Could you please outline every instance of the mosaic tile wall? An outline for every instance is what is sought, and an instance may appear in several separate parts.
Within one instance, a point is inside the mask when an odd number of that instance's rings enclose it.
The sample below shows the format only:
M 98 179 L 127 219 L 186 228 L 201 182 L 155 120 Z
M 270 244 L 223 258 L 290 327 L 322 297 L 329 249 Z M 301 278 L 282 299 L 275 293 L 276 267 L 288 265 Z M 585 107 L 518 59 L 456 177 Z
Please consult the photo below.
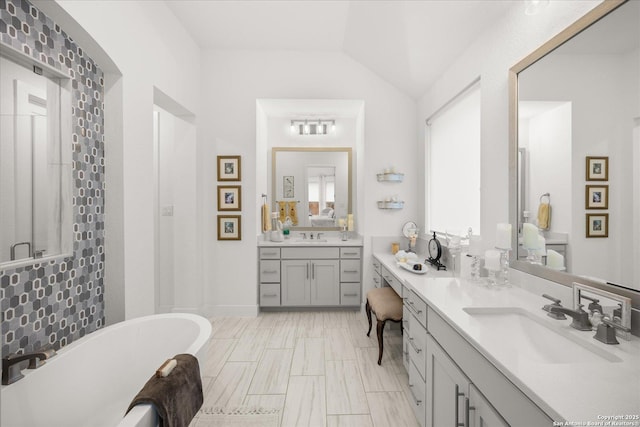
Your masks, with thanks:
M 69 75 L 72 79 L 73 219 L 74 243 L 73 256 L 57 262 L 50 262 L 4 271 L 0 277 L 0 307 L 2 315 L 2 354 L 29 351 L 50 345 L 57 349 L 101 327 L 104 323 L 103 277 L 104 269 L 104 162 L 103 107 L 104 87 L 103 72 L 60 27 L 25 0 L 0 0 L 0 43 L 10 46 Z

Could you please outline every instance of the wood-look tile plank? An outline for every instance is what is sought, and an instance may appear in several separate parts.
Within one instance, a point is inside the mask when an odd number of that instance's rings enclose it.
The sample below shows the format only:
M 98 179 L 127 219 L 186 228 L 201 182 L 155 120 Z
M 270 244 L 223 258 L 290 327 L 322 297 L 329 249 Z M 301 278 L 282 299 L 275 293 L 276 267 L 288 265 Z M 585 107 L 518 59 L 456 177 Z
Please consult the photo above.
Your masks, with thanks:
M 237 339 L 217 339 L 213 338 L 208 342 L 207 354 L 204 366 L 201 367 L 202 375 L 214 377 L 218 375 L 224 364 L 233 350 L 237 342 Z
M 274 395 L 266 395 L 247 395 L 243 403 L 243 405 L 249 408 L 263 408 L 268 410 L 271 409 L 277 409 L 279 412 L 279 420 L 278 425 L 281 424 L 285 401 L 286 395 L 282 394 Z
M 373 427 L 373 422 L 370 415 L 366 414 L 367 415 L 327 415 L 327 427 Z
M 295 346 L 298 334 L 298 328 L 293 326 L 282 326 L 272 328 L 272 332 L 266 345 L 266 348 L 282 349 L 285 348 L 294 348 Z
M 238 340 L 234 349 L 227 360 L 232 361 L 258 361 L 265 347 L 271 333 L 271 329 L 261 328 L 246 328 Z
M 367 393 L 367 398 L 371 412 L 371 416 L 374 427 L 395 427 L 399 426 L 408 427 L 419 427 L 418 423 L 403 391 L 396 392 L 379 392 Z
M 320 427 L 326 425 L 325 386 L 325 381 L 323 376 L 291 376 L 289 382 L 288 390 L 285 403 L 281 426 L 316 426 Z
M 251 318 L 245 317 L 220 317 L 211 319 L 212 325 L 212 338 L 223 339 L 239 338 L 242 334 L 246 326 Z
M 325 345 L 325 360 L 355 360 L 356 358 L 354 347 L 352 343 L 352 340 L 347 328 L 340 328 L 336 329 L 332 328 L 333 329 L 324 329 Z
M 326 361 L 326 382 L 327 404 L 327 414 L 368 414 L 369 410 L 366 396 L 360 375 L 358 366 L 356 360 L 336 360 L 334 361 Z
M 299 338 L 295 347 L 291 369 L 291 375 L 324 375 L 325 371 L 324 354 L 324 339 L 320 338 Z
M 378 355 L 378 348 L 356 348 L 355 350 L 363 384 L 366 392 L 383 391 L 401 391 L 401 387 L 396 377 L 393 367 L 388 363 L 383 362 L 381 366 L 377 365 Z
M 266 349 L 258 363 L 248 394 L 285 394 L 287 390 L 289 375 L 293 353 L 293 349 Z
M 233 406 L 237 406 L 241 405 L 246 395 L 252 380 L 257 364 L 250 362 L 226 362 L 220 373 L 212 383 L 204 399 L 203 408 L 208 408 Z

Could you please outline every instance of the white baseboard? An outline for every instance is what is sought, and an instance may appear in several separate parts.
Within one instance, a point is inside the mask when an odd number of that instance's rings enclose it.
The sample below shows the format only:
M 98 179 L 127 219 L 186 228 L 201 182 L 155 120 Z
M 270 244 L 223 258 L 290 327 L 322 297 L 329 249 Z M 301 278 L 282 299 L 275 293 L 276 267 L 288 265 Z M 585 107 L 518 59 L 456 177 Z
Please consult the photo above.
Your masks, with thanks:
M 172 313 L 187 313 L 192 314 L 201 315 L 203 314 L 202 309 L 198 308 L 190 307 L 172 307 L 171 310 Z

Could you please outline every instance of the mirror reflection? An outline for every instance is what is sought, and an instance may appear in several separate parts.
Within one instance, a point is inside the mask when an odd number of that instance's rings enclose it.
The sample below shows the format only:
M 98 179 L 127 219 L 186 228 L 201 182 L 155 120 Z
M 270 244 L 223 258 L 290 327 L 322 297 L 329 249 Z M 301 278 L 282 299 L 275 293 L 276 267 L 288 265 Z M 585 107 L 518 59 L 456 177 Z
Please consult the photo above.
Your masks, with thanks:
M 24 60 L 5 57 L 6 51 L 0 58 L 0 91 L 2 95 L 0 102 L 0 203 L 0 263 L 5 264 L 56 255 L 62 252 L 70 237 L 63 236 L 63 217 L 69 215 L 69 210 L 63 200 L 70 202 L 69 188 L 71 176 L 70 149 L 64 148 L 61 137 L 63 116 L 68 115 L 67 108 L 61 109 L 62 97 L 69 93 L 61 86 L 61 79 L 47 76 L 47 70 L 36 69 L 31 65 L 22 65 Z M 71 231 L 70 227 L 65 231 L 70 235 Z
M 573 274 L 634 288 L 640 287 L 640 180 L 640 3 L 633 1 L 624 4 L 559 47 L 518 73 L 517 77 L 518 141 L 518 187 L 519 259 Z
M 351 193 L 350 189 L 351 165 L 351 148 L 321 148 L 273 147 L 272 192 L 273 210 L 278 212 L 283 223 L 289 218 L 293 227 L 309 227 L 336 228 L 340 218 L 345 218 L 351 211 Z

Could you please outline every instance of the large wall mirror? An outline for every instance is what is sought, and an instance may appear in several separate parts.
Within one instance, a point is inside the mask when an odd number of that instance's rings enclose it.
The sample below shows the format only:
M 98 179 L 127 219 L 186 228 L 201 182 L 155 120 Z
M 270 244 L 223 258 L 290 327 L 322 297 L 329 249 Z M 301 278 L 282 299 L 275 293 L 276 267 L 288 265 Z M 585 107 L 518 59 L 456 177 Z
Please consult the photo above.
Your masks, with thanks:
M 339 220 L 352 212 L 351 172 L 352 150 L 347 147 L 272 147 L 272 188 L 271 192 L 272 210 L 280 212 L 280 219 L 284 222 L 287 218 L 291 219 L 294 229 L 338 229 Z
M 72 249 L 71 200 L 71 86 L 69 77 L 54 69 L 35 62 L 30 58 L 3 46 L 0 52 L 0 165 L 0 268 L 6 269 L 41 261 L 41 259 L 71 254 Z
M 640 130 L 640 2 L 607 0 L 510 70 L 510 129 L 511 137 L 510 164 L 510 209 L 512 222 L 518 224 L 518 251 L 513 251 L 512 267 L 570 286 L 575 281 L 606 286 L 614 285 L 619 290 L 640 290 Z M 525 258 L 528 254 L 523 249 L 523 223 L 538 225 L 547 242 L 546 249 L 552 247 L 565 256 L 564 268 L 553 269 L 545 264 L 545 259 Z M 545 224 L 547 212 L 539 206 L 547 203 L 551 206 L 550 223 Z M 638 304 L 637 292 L 635 298 L 634 307 Z

